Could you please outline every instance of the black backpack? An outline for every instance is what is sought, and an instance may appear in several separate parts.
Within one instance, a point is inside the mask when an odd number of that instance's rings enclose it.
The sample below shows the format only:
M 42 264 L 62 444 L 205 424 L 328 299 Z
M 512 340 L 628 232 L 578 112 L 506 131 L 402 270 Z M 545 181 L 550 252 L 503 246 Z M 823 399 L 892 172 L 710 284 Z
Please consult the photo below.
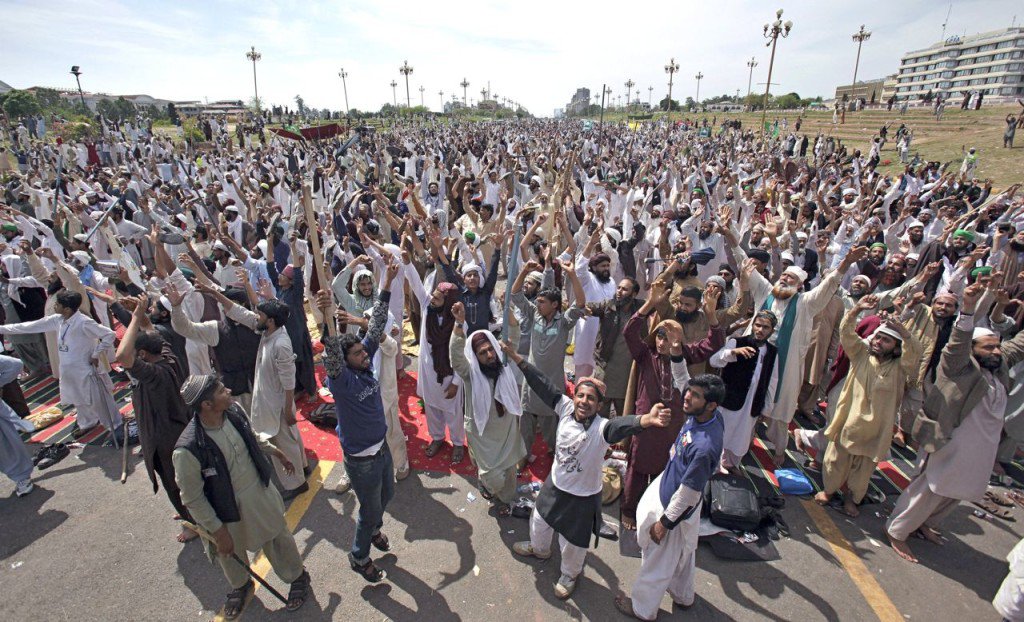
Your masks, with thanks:
M 710 521 L 716 526 L 740 532 L 751 532 L 758 528 L 762 519 L 762 513 L 757 493 L 753 483 L 745 477 L 739 477 L 729 474 L 716 474 L 709 480 L 705 497 L 705 503 Z

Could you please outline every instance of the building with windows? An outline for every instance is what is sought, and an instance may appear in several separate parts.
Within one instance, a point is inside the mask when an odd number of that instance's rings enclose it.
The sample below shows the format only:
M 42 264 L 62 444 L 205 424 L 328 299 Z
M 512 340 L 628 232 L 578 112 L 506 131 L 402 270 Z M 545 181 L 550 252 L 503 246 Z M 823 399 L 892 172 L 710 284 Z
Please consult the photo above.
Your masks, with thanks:
M 577 115 L 585 113 L 590 103 L 590 90 L 587 88 L 578 88 L 570 101 L 564 110 L 565 114 L 570 115 Z
M 882 99 L 882 92 L 885 79 L 877 79 L 875 80 L 859 81 L 855 84 L 836 87 L 835 96 L 835 100 L 842 101 L 845 94 L 847 101 L 853 101 L 858 99 L 862 99 L 869 105 L 879 103 Z
M 928 48 L 909 52 L 903 55 L 897 77 L 895 95 L 901 99 L 908 98 L 915 101 L 928 94 L 959 95 L 966 92 L 977 91 L 984 95 L 984 103 L 1004 103 L 1024 95 L 1024 27 L 1014 27 L 968 36 L 953 36 Z

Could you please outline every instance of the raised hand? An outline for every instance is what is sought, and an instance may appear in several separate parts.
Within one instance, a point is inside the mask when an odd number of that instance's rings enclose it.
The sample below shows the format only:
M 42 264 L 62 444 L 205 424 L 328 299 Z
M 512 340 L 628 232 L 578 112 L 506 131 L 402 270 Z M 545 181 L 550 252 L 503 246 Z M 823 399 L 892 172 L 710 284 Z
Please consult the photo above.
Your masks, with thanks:
M 861 298 L 857 303 L 856 308 L 862 311 L 873 309 L 877 307 L 879 299 L 877 295 L 867 294 Z
M 456 302 L 451 309 L 451 313 L 455 320 L 458 325 L 460 326 L 465 323 L 465 308 L 462 302 Z
M 757 352 L 755 348 L 749 346 L 746 346 L 733 349 L 732 352 L 738 358 L 748 359 L 756 356 Z

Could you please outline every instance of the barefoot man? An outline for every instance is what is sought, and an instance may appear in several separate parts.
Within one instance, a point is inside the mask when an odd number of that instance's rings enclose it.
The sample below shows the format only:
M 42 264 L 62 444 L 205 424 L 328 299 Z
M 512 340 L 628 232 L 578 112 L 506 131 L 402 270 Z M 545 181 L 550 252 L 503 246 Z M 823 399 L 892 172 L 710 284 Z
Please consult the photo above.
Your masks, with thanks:
M 850 516 L 858 516 L 858 505 L 866 494 L 874 468 L 888 454 L 897 413 L 907 383 L 920 363 L 920 348 L 917 341 L 902 324 L 889 318 L 876 329 L 869 339 L 862 339 L 855 331 L 860 313 L 877 307 L 879 297 L 865 294 L 844 316 L 840 329 L 841 344 L 850 361 L 850 368 L 840 395 L 834 417 L 825 434 L 830 441 L 822 462 L 824 487 L 814 498 L 820 504 L 825 505 L 837 491 L 845 485 L 847 490 L 843 497 L 843 511 Z
M 908 537 L 916 531 L 932 543 L 941 544 L 942 539 L 935 527 L 961 500 L 974 501 L 982 498 L 986 490 L 1004 422 L 1009 368 L 1024 359 L 1024 332 L 1019 333 L 1010 341 L 1001 344 L 999 336 L 986 328 L 975 328 L 974 314 L 984 287 L 976 283 L 965 288 L 962 308 L 955 322 L 949 341 L 944 348 L 936 372 L 935 388 L 926 395 L 923 414 L 915 425 L 914 436 L 920 444 L 920 450 L 927 454 L 925 465 L 900 496 L 886 527 L 891 546 L 905 560 L 917 562 L 907 543 Z

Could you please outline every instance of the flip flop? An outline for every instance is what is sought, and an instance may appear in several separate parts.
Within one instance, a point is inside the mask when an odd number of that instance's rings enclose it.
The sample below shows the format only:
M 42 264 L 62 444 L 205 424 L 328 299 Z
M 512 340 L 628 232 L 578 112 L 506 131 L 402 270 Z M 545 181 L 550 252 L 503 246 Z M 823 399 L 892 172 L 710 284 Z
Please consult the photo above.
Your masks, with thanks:
M 996 491 L 992 490 L 987 490 L 985 494 L 985 499 L 1003 507 L 1013 507 L 1014 503 L 1010 499 Z
M 1011 522 L 1015 522 L 1015 519 L 1012 514 L 1010 509 L 1000 507 L 994 503 L 989 501 L 982 501 L 978 502 L 974 502 L 974 505 L 999 518 Z
M 302 607 L 308 595 L 310 584 L 310 576 L 305 569 L 298 579 L 291 583 L 287 599 L 286 609 L 289 611 L 295 611 Z

